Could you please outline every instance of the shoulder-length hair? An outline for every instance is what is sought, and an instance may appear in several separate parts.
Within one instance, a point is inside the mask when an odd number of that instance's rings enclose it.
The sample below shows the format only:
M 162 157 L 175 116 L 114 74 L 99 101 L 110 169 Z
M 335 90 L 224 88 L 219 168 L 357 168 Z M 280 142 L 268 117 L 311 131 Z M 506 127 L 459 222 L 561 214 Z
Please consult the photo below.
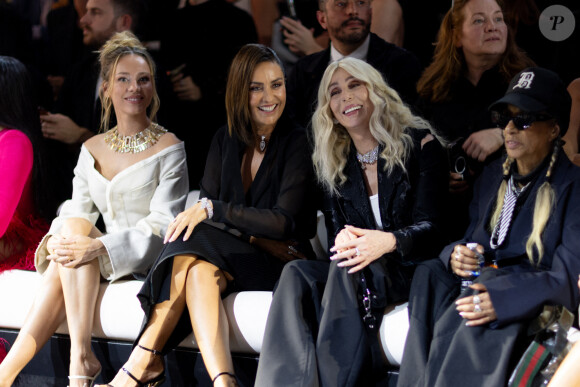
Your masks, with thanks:
M 101 119 L 101 131 L 108 131 L 109 129 L 111 112 L 113 108 L 112 103 L 112 86 L 114 82 L 114 76 L 119 60 L 126 55 L 138 55 L 145 59 L 149 67 L 151 74 L 151 79 L 153 90 L 153 96 L 151 104 L 149 108 L 149 119 L 154 122 L 159 109 L 160 101 L 156 88 L 155 79 L 156 66 L 150 54 L 134 34 L 128 31 L 124 31 L 115 34 L 107 41 L 99 51 L 100 55 L 99 58 L 101 69 L 101 77 L 109 86 L 100 88 L 99 95 L 102 104 Z
M 46 161 L 46 156 L 44 142 L 41 132 L 40 120 L 35 89 L 31 78 L 27 69 L 21 62 L 14 58 L 0 55 L 0 126 L 21 131 L 28 137 L 32 144 L 33 150 L 33 167 L 31 175 L 35 208 L 39 215 L 47 219 L 51 218 L 55 215 L 57 203 L 49 192 L 48 185 L 49 173 Z
M 245 144 L 249 146 L 253 145 L 255 141 L 255 137 L 251 122 L 251 113 L 249 105 L 249 89 L 255 69 L 260 63 L 269 62 L 277 64 L 284 74 L 284 67 L 275 52 L 270 48 L 260 44 L 247 44 L 241 48 L 232 61 L 229 71 L 226 89 L 225 100 L 228 128 L 230 136 L 234 134 Z
M 464 20 L 463 9 L 470 0 L 455 0 L 451 8 L 444 17 L 439 30 L 432 62 L 424 71 L 416 86 L 420 96 L 432 102 L 441 102 L 449 98 L 450 85 L 465 74 L 467 66 L 462 48 L 455 45 L 460 38 L 461 30 Z M 534 66 L 533 61 L 527 57 L 525 53 L 519 49 L 515 42 L 514 34 L 512 28 L 508 25 L 506 48 L 497 65 L 507 84 L 515 74 L 527 67 Z M 503 11 L 503 0 L 496 0 L 497 3 Z
M 374 108 L 369 123 L 371 134 L 383 148 L 380 156 L 385 162 L 385 169 L 390 173 L 395 166 L 405 169 L 405 162 L 413 145 L 412 138 L 406 132 L 406 128 L 422 128 L 432 130 L 429 124 L 421 118 L 412 114 L 410 110 L 402 101 L 396 91 L 389 87 L 379 72 L 370 65 L 361 60 L 348 57 L 332 63 L 328 66 L 323 76 L 318 92 L 318 104 L 312 119 L 312 125 L 314 140 L 313 162 L 319 182 L 333 194 L 338 194 L 338 187 L 346 182 L 347 178 L 344 172 L 351 146 L 351 139 L 346 129 L 335 119 L 330 106 L 330 96 L 329 87 L 333 74 L 340 68 L 362 82 L 368 90 L 369 98 Z

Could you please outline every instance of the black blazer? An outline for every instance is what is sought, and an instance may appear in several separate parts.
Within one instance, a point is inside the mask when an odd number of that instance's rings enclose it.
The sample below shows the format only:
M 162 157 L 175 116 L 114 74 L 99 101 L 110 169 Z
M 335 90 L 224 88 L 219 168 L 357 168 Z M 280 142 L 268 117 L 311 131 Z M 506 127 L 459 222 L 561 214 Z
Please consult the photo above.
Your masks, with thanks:
M 279 121 L 272 134 L 266 149 L 263 161 L 249 190 L 245 194 L 241 176 L 241 163 L 246 147 L 235 135 L 230 136 L 226 126 L 219 129 L 213 139 L 209 152 L 201 185 L 200 197 L 207 197 L 212 200 L 214 214 L 212 220 L 236 229 L 247 235 L 278 240 L 295 239 L 306 242 L 316 233 L 316 203 L 313 199 L 314 182 L 312 165 L 305 131 L 283 116 Z
M 414 103 L 417 95 L 415 88 L 421 72 L 421 67 L 419 61 L 412 53 L 385 41 L 371 32 L 369 47 L 367 55 L 367 62 L 379 71 L 391 87 L 396 90 L 404 101 L 409 104 Z M 287 108 L 302 126 L 308 127 L 317 103 L 317 93 L 324 72 L 330 61 L 330 47 L 325 50 L 302 58 L 288 71 L 287 91 L 288 95 Z
M 378 163 L 378 182 L 381 219 L 384 231 L 393 232 L 397 241 L 397 247 L 395 251 L 374 262 L 383 267 L 391 282 L 389 294 L 391 301 L 407 298 L 411 277 L 416 262 L 433 257 L 442 245 L 438 223 L 443 215 L 441 204 L 447 188 L 447 172 L 445 156 L 441 145 L 435 140 L 427 142 L 421 150 L 421 139 L 429 133 L 425 130 L 411 129 L 407 131 L 413 138 L 413 148 L 406 162 L 404 171 L 399 167 L 395 167 L 391 173 L 384 170 L 385 161 L 379 158 Z M 352 145 L 347 164 L 344 171 L 348 179 L 339 189 L 339 196 L 327 196 L 324 209 L 328 233 L 328 247 L 333 246 L 336 236 L 346 224 L 367 229 L 377 229 L 362 171 L 356 157 L 356 149 Z
M 486 259 L 495 259 L 500 267 L 509 273 L 482 282 L 487 288 L 496 312 L 497 320 L 492 326 L 504 325 L 514 321 L 535 317 L 541 310 L 544 304 L 564 305 L 570 310 L 576 310 L 580 301 L 577 283 L 580 272 L 580 168 L 572 164 L 561 151 L 552 174 L 551 184 L 555 193 L 555 204 L 542 237 L 545 252 L 539 267 L 535 268 L 530 263 L 526 254 L 525 245 L 531 232 L 536 193 L 540 186 L 545 180 L 547 166 L 540 172 L 540 176 L 529 189 L 529 194 L 513 220 L 508 234 L 503 244 L 496 250 L 491 250 L 489 223 L 496 201 L 497 192 L 502 179 L 502 160 L 498 160 L 486 168 L 475 185 L 474 198 L 470 207 L 470 224 L 463 239 L 446 246 L 440 254 L 440 258 L 447 266 L 454 246 L 468 242 L 476 242 L 482 245 L 486 252 Z

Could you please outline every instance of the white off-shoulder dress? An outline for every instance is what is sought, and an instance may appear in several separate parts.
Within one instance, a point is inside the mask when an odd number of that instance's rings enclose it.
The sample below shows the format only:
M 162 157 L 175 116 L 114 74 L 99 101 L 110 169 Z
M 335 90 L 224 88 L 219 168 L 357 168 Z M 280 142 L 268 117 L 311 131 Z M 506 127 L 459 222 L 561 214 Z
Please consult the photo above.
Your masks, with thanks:
M 100 239 L 108 252 L 98 258 L 102 276 L 108 280 L 113 281 L 133 273 L 145 274 L 160 252 L 163 246 L 163 239 L 168 223 L 184 208 L 188 191 L 186 157 L 183 142 L 168 147 L 155 154 L 128 167 L 109 180 L 102 176 L 95 168 L 95 160 L 86 147 L 82 146 L 73 181 L 73 191 L 72 198 L 64 202 L 58 217 L 53 220 L 49 231 L 38 246 L 35 256 L 35 266 L 40 273 L 44 272 L 48 266 L 46 242 L 50 236 L 58 233 L 67 218 L 85 218 L 94 225 L 101 214 L 106 227 Z

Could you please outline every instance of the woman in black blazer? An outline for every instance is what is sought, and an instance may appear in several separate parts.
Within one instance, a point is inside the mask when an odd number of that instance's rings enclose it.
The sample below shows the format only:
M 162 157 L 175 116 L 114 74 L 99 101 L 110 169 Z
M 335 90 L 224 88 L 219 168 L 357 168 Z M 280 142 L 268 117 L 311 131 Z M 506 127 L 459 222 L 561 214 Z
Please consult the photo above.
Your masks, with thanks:
M 313 159 L 319 182 L 324 186 L 327 205 L 325 211 L 332 255 L 329 261 L 296 261 L 286 267 L 275 292 L 268 320 L 258 370 L 256 386 L 346 386 L 370 380 L 381 373 L 360 374 L 366 359 L 382 369 L 383 361 L 378 340 L 378 330 L 387 304 L 406 300 L 415 262 L 430 256 L 437 250 L 438 235 L 436 223 L 440 218 L 439 205 L 446 188 L 446 167 L 442 147 L 431 133 L 429 125 L 419 117 L 414 116 L 373 67 L 358 59 L 346 58 L 329 65 L 323 77 L 318 95 L 318 106 L 313 118 L 314 148 Z
M 491 106 L 493 119 L 503 131 L 507 156 L 485 169 L 475 187 L 475 194 L 470 209 L 470 224 L 463 239 L 446 246 L 437 259 L 419 266 L 414 277 L 409 301 L 410 325 L 398 382 L 398 386 L 505 386 L 510 372 L 532 338 L 525 335 L 529 321 L 540 313 L 544 305 L 563 305 L 571 310 L 576 308 L 580 299 L 576 283 L 580 269 L 580 169 L 572 165 L 561 148 L 561 137 L 568 127 L 570 99 L 565 86 L 555 73 L 541 68 L 527 68 L 513 78 L 504 96 Z M 474 278 L 474 271 L 482 273 L 460 294 L 460 281 Z M 477 253 L 484 255 L 484 263 L 478 263 Z M 471 249 L 465 245 L 472 241 Z

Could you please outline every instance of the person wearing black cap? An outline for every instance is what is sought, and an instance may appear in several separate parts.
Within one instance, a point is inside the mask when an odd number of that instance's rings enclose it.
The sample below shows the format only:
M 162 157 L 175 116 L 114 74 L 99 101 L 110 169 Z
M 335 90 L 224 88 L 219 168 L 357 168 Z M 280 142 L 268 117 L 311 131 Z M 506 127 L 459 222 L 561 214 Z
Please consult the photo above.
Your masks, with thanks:
M 445 247 L 438 258 L 418 266 L 411 287 L 409 303 L 410 325 L 397 386 L 497 386 L 506 385 L 510 372 L 533 337 L 527 336 L 527 327 L 530 321 L 540 313 L 544 305 L 562 305 L 571 310 L 576 308 L 580 300 L 576 283 L 580 269 L 580 237 L 580 169 L 570 162 L 563 151 L 561 137 L 567 129 L 570 111 L 570 98 L 563 83 L 554 72 L 540 68 L 526 68 L 513 78 L 504 96 L 489 107 L 494 121 L 502 129 L 507 155 L 486 168 L 475 185 L 474 198 L 470 207 L 470 225 L 462 239 Z M 471 279 L 473 284 L 461 291 L 461 281 Z M 479 264 L 478 255 L 485 259 Z

